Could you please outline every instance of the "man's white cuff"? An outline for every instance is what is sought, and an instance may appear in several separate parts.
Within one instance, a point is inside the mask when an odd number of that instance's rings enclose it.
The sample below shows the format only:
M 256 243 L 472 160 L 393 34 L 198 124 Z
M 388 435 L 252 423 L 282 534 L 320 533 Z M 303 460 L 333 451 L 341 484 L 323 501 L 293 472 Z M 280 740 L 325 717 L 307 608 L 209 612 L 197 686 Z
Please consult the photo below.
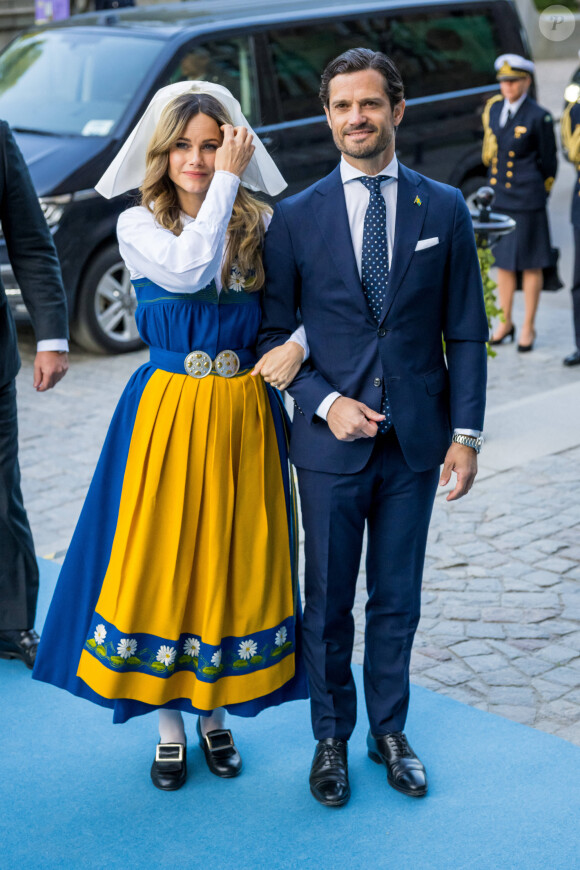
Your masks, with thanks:
M 327 419 L 327 415 L 330 408 L 334 401 L 342 395 L 338 392 L 334 391 L 327 396 L 320 404 L 316 410 L 315 414 L 325 420 Z
M 48 340 L 41 340 L 37 342 L 37 352 L 55 351 L 60 352 L 69 352 L 69 347 L 68 340 L 64 339 L 52 339 Z

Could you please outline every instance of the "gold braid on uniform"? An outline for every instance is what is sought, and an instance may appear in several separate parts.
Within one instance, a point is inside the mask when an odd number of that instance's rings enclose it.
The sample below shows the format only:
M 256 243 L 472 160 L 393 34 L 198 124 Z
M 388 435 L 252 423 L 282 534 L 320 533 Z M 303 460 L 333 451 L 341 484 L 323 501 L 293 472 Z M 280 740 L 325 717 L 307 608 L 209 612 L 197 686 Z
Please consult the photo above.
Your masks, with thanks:
M 490 126 L 490 110 L 492 105 L 496 102 L 504 98 L 500 95 L 496 95 L 486 102 L 482 116 L 482 121 L 484 132 L 482 151 L 482 161 L 485 166 L 489 166 L 494 158 L 497 154 L 498 148 L 497 139 Z
M 572 131 L 571 116 L 570 118 L 571 110 L 575 103 L 568 103 L 562 117 L 561 124 L 561 138 L 562 146 L 567 155 L 569 161 L 578 164 L 580 161 L 580 125 L 576 125 L 574 131 Z

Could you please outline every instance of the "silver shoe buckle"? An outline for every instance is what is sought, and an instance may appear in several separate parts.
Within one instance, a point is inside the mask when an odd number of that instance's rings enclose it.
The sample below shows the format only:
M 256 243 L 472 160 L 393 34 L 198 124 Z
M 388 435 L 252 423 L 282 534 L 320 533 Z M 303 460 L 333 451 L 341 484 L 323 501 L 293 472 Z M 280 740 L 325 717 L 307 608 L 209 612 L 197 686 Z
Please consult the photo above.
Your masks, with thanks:
M 184 754 L 184 745 L 177 743 L 159 743 L 156 748 L 155 761 L 157 763 L 173 763 L 177 762 L 179 763 L 183 762 Z M 165 749 L 178 750 L 177 755 L 169 757 L 160 757 L 160 749 Z

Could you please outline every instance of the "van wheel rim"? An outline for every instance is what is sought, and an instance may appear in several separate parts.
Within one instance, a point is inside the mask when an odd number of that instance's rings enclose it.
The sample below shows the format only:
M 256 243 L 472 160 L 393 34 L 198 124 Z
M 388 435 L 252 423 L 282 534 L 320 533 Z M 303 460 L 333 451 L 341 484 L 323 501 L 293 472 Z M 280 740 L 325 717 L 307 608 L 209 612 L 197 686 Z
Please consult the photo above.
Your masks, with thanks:
M 95 298 L 95 312 L 98 325 L 103 334 L 110 340 L 119 343 L 127 343 L 140 339 L 136 324 L 134 315 L 137 305 L 135 290 L 130 280 L 130 274 L 121 260 L 104 272 L 96 287 Z

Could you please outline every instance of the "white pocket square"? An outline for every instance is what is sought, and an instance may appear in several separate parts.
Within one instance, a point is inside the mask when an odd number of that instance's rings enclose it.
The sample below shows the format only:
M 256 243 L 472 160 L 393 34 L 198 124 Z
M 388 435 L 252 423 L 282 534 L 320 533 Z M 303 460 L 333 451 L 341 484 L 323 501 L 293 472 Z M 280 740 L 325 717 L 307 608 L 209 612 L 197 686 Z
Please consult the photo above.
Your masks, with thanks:
M 418 241 L 416 245 L 415 251 L 419 251 L 437 245 L 439 242 L 439 237 L 432 237 L 434 238 L 425 239 Z

